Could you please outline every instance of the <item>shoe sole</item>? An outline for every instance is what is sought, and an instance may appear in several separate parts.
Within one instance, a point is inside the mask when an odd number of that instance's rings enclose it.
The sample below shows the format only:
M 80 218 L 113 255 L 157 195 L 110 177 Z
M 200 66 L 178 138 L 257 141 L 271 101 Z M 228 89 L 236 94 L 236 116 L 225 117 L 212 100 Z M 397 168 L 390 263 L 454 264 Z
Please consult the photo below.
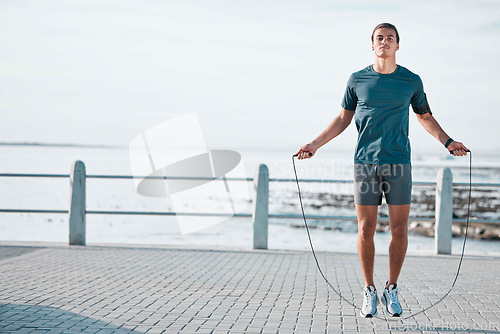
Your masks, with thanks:
M 360 313 L 361 317 L 368 318 L 370 318 L 375 317 L 378 313 L 378 311 L 377 311 L 373 314 L 366 314 L 366 315 L 362 313 L 364 312 L 360 311 Z
M 381 299 L 382 304 L 387 307 L 386 308 L 387 313 L 388 313 L 393 317 L 400 317 L 403 312 L 399 313 L 391 313 L 388 308 L 387 303 L 385 296 L 384 294 Z

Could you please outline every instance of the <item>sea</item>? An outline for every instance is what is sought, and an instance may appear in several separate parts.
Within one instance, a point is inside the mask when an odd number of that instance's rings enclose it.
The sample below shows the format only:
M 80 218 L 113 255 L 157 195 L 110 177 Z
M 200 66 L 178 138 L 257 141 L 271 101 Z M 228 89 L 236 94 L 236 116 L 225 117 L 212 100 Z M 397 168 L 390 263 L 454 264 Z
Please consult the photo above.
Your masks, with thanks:
M 86 224 L 86 241 L 88 245 L 120 245 L 236 249 L 253 249 L 252 219 L 248 217 L 231 217 L 199 231 L 182 234 L 177 216 L 88 214 Z M 25 145 L 0 145 L 0 173 L 53 174 L 69 174 L 73 163 L 78 160 L 84 162 L 87 175 L 133 175 L 128 147 Z M 293 150 L 280 149 L 266 150 L 247 148 L 238 151 L 247 178 L 254 177 L 261 163 L 267 166 L 271 180 L 269 187 L 269 214 L 299 216 L 301 212 L 296 183 L 286 181 L 278 182 L 274 179 L 294 179 L 292 160 Z M 0 180 L 1 209 L 25 209 L 68 210 L 70 201 L 70 182 L 68 178 L 51 178 L 2 176 Z M 134 179 L 117 179 L 87 178 L 86 206 L 88 211 L 141 211 L 162 212 L 172 210 L 172 204 L 166 197 L 147 197 L 138 193 Z M 0 213 L 0 241 L 68 243 L 69 226 L 67 214 L 47 213 L 5 213 Z M 352 193 L 352 183 L 304 182 L 300 181 L 306 215 L 355 216 L 354 206 L 348 200 Z M 481 187 L 481 195 L 474 186 L 472 201 L 481 201 L 470 208 L 482 208 L 481 212 L 471 212 L 472 217 L 500 219 L 498 209 L 485 209 L 484 201 L 488 202 L 485 208 L 498 208 L 500 200 L 500 156 L 487 152 L 475 152 L 472 161 L 472 182 L 493 184 Z M 329 252 L 356 252 L 357 225 L 355 221 L 341 220 L 310 221 L 310 237 L 315 250 Z M 295 162 L 299 179 L 332 179 L 344 181 L 352 180 L 352 151 L 335 152 L 326 150 L 317 152 L 314 158 Z M 412 153 L 413 181 L 434 182 L 441 168 L 450 168 L 456 183 L 469 183 L 469 157 L 453 157 L 441 152 Z M 294 218 L 271 218 L 269 222 L 268 249 L 291 250 L 310 250 L 310 243 L 303 220 Z M 466 252 L 470 254 L 500 254 L 500 241 L 467 239 Z M 434 252 L 434 238 L 409 233 L 408 253 L 425 254 Z M 235 200 L 242 213 L 253 213 L 254 184 L 246 181 L 249 193 Z M 202 194 L 182 208 L 186 211 L 199 212 L 200 208 L 216 206 L 209 194 Z M 430 203 L 428 209 L 421 205 L 411 212 L 410 217 L 433 216 L 432 199 L 423 191 L 414 191 L 414 196 Z M 377 254 L 388 254 L 390 231 L 377 231 L 375 238 Z M 464 237 L 454 237 L 451 252 L 460 255 Z M 465 209 L 466 202 L 461 201 L 460 208 Z

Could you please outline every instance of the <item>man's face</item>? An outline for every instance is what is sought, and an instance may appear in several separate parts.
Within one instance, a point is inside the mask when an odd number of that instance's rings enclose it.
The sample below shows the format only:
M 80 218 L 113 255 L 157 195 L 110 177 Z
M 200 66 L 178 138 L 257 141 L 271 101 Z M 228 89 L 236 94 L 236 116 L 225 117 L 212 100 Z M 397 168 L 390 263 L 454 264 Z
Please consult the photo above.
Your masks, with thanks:
M 396 52 L 399 48 L 399 43 L 396 42 L 396 33 L 393 29 L 387 28 L 379 28 L 374 32 L 373 37 L 372 49 L 373 49 L 377 57 L 385 58 L 390 57 L 394 57 Z

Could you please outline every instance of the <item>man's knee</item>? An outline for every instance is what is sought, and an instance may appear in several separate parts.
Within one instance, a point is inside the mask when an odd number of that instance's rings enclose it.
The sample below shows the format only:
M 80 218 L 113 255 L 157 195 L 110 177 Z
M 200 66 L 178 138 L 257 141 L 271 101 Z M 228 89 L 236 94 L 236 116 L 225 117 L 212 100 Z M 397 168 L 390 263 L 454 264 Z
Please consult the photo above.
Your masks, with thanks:
M 362 219 L 361 218 L 358 222 L 358 237 L 359 237 L 363 239 L 373 239 L 376 229 L 376 220 L 375 222 Z
M 391 234 L 392 238 L 399 239 L 407 239 L 408 235 L 408 225 L 407 221 L 396 224 L 392 224 L 391 229 Z

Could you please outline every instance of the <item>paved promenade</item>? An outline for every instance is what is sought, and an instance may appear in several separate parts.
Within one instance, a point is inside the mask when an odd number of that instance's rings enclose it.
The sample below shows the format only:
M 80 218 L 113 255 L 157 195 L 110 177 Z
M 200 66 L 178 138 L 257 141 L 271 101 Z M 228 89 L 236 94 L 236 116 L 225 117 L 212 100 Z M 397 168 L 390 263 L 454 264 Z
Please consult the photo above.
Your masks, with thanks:
M 405 320 L 389 322 L 378 319 L 369 320 L 360 317 L 359 312 L 331 291 L 319 273 L 311 253 L 299 251 L 258 251 L 194 250 L 175 248 L 147 248 L 49 245 L 24 246 L 2 243 L 0 249 L 0 333 L 287 333 L 500 333 L 500 258 L 467 256 L 464 260 L 461 274 L 454 290 L 445 300 L 434 308 Z M 453 280 L 459 260 L 459 256 L 408 256 L 400 280 L 400 294 L 405 316 L 415 313 L 437 300 L 447 291 Z M 363 278 L 356 254 L 334 253 L 317 253 L 320 264 L 333 286 L 339 289 L 347 299 L 361 306 Z M 387 276 L 388 256 L 376 256 L 376 284 L 380 291 Z M 378 316 L 386 317 L 380 304 Z

